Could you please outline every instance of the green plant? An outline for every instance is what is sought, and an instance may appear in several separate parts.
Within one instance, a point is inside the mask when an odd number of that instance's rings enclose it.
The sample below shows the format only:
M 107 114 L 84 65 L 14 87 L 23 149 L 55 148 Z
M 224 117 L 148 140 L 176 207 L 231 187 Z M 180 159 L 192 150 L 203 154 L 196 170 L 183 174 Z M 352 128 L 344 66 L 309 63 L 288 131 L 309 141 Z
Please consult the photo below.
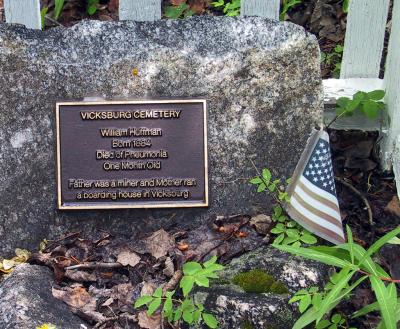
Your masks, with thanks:
M 315 322 L 318 329 L 323 325 L 320 324 L 341 301 L 348 297 L 354 289 L 367 279 L 369 280 L 371 287 L 375 294 L 376 302 L 365 307 L 353 315 L 353 317 L 364 315 L 372 311 L 380 311 L 382 319 L 378 327 L 380 329 L 396 329 L 397 324 L 400 320 L 400 301 L 397 297 L 397 290 L 395 284 L 400 282 L 391 278 L 380 265 L 373 261 L 372 256 L 379 251 L 381 247 L 400 234 L 400 227 L 388 233 L 373 243 L 367 251 L 361 246 L 353 241 L 352 233 L 349 227 L 346 226 L 348 242 L 334 247 L 322 246 L 318 246 L 306 248 L 283 245 L 275 245 L 273 246 L 282 251 L 291 253 L 309 259 L 319 261 L 328 265 L 340 268 L 340 270 L 325 288 L 323 294 L 314 288 L 306 292 L 300 291 L 292 298 L 291 302 L 300 301 L 300 311 L 304 312 L 295 324 L 293 329 L 301 329 Z M 338 329 L 340 324 L 340 322 L 335 324 Z M 310 293 L 315 294 L 310 297 Z
M 270 292 L 278 294 L 284 294 L 289 292 L 285 285 L 280 282 L 276 281 L 273 277 L 262 270 L 258 269 L 254 269 L 247 272 L 240 273 L 235 276 L 232 281 L 235 284 L 241 287 L 245 292 L 250 293 L 266 293 Z
M 346 97 L 342 97 L 337 100 L 337 105 L 336 112 L 338 116 L 352 116 L 357 110 L 364 114 L 367 118 L 372 119 L 376 119 L 380 111 L 384 109 L 385 106 L 382 100 L 385 95 L 385 91 L 381 90 L 370 91 L 369 93 L 360 91 L 354 94 L 352 99 Z
M 56 20 L 58 20 L 60 16 L 63 9 L 65 0 L 55 0 L 54 18 Z
M 86 10 L 89 15 L 94 15 L 97 11 L 99 3 L 99 0 L 88 0 Z
M 43 30 L 45 27 L 45 18 L 48 12 L 48 7 L 44 7 L 43 9 L 42 7 L 40 14 L 41 12 L 41 26 Z
M 283 0 L 282 5 L 281 11 L 280 14 L 280 20 L 283 21 L 285 20 L 286 13 L 292 8 L 301 3 L 302 3 L 302 0 Z
M 270 232 L 277 235 L 274 241 L 275 245 L 280 243 L 288 245 L 299 246 L 303 243 L 314 244 L 318 241 L 312 234 L 294 221 L 289 219 L 289 217 L 284 213 L 282 205 L 286 202 L 290 202 L 290 198 L 285 190 L 286 189 L 284 183 L 288 184 L 290 180 L 287 180 L 283 183 L 281 179 L 272 179 L 272 175 L 270 170 L 266 168 L 263 168 L 262 173 L 250 180 L 250 183 L 257 186 L 257 193 L 265 192 L 265 191 L 271 194 L 276 199 L 276 204 L 274 205 L 272 219 L 276 223 L 275 227 Z
M 321 52 L 321 62 L 322 62 L 329 66 L 334 66 L 333 71 L 333 77 L 335 78 L 339 78 L 341 67 L 341 62 L 343 54 L 344 47 L 341 45 L 336 45 L 332 52 L 330 53 Z
M 348 13 L 349 8 L 350 0 L 343 0 L 342 8 L 344 13 Z
M 193 324 L 203 322 L 210 328 L 218 328 L 218 320 L 211 314 L 204 312 L 204 306 L 200 303 L 196 303 L 191 296 L 189 296 L 195 285 L 202 287 L 209 287 L 210 279 L 218 279 L 217 272 L 225 268 L 216 262 L 218 257 L 214 257 L 202 264 L 195 262 L 188 262 L 183 265 L 183 276 L 179 284 L 182 291 L 183 299 L 174 297 L 177 291 L 167 291 L 164 295 L 161 287 L 157 288 L 152 295 L 145 295 L 136 300 L 134 307 L 138 308 L 145 305 L 147 306 L 147 314 L 150 316 L 158 309 L 162 308 L 163 315 L 169 322 L 173 322 L 179 324 L 182 320 L 189 324 Z
M 164 16 L 171 19 L 186 18 L 194 15 L 194 11 L 190 9 L 189 5 L 185 3 L 183 3 L 177 6 L 172 5 L 166 7 L 164 12 Z
M 241 0 L 228 0 L 230 1 L 224 0 L 219 0 L 211 3 L 214 7 L 218 8 L 222 8 L 223 12 L 226 16 L 230 16 L 232 17 L 237 16 L 240 14 L 241 4 Z

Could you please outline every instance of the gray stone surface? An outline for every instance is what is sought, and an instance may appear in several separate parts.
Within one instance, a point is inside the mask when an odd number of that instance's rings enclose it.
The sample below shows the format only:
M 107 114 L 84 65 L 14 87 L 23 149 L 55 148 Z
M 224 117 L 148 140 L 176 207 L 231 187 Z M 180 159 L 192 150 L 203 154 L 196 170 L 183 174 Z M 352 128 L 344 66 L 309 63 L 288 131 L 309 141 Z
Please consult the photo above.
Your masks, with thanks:
M 35 329 L 39 326 L 45 323 L 51 323 L 62 329 L 75 329 L 84 328 L 79 325 L 84 324 L 88 329 L 90 327 L 70 311 L 67 305 L 52 296 L 51 287 L 54 281 L 52 273 L 48 268 L 34 265 L 22 264 L 15 268 L 11 275 L 0 284 L 0 328 L 5 329 Z
M 328 280 L 330 267 L 311 261 L 281 252 L 271 246 L 267 246 L 258 249 L 233 260 L 224 271 L 220 272 L 221 283 L 215 285 L 210 289 L 201 289 L 194 295 L 198 302 L 202 302 L 207 310 L 211 310 L 218 317 L 220 324 L 220 329 L 242 328 L 246 324 L 255 329 L 290 329 L 300 315 L 297 309 L 297 305 L 289 305 L 288 302 L 292 294 L 301 289 L 313 286 L 323 286 Z M 254 269 L 261 269 L 273 276 L 275 280 L 283 282 L 291 293 L 279 295 L 270 293 L 258 294 L 244 292 L 239 286 L 229 283 L 236 274 L 249 271 Z
M 56 28 L 45 32 L 30 30 L 23 27 L 0 24 L 0 201 L 0 249 L 2 253 L 10 252 L 16 247 L 36 248 L 39 241 L 46 237 L 53 237 L 68 230 L 77 230 L 90 233 L 98 229 L 138 236 L 148 231 L 175 225 L 192 227 L 200 223 L 211 214 L 220 214 L 268 212 L 271 205 L 265 195 L 257 195 L 253 187 L 242 179 L 256 175 L 250 159 L 260 168 L 268 165 L 277 176 L 290 176 L 312 128 L 321 121 L 322 103 L 322 88 L 319 64 L 319 51 L 316 39 L 298 26 L 259 18 L 198 17 L 185 20 L 166 20 L 150 23 L 85 21 L 70 28 Z M 55 101 L 63 99 L 74 99 L 95 94 L 109 98 L 176 97 L 203 97 L 209 99 L 209 131 L 210 209 L 163 210 L 89 211 L 60 212 L 56 210 L 54 116 Z M 139 70 L 138 77 L 131 74 L 133 67 Z

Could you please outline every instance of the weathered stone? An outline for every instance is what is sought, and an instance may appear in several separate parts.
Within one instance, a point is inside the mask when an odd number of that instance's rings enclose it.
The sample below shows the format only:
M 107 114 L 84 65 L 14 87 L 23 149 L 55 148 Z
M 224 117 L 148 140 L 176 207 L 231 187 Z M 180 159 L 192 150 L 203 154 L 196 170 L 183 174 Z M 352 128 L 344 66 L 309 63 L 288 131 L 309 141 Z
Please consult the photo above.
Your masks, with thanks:
M 11 275 L 0 284 L 0 328 L 5 329 L 35 329 L 39 326 L 45 323 L 55 324 L 59 328 L 68 329 L 91 328 L 88 325 L 76 316 L 69 310 L 67 305 L 53 297 L 51 291 L 51 286 L 54 281 L 52 273 L 48 268 L 34 265 L 22 264 L 15 268 Z
M 301 289 L 312 286 L 322 286 L 327 280 L 329 276 L 329 271 L 330 267 L 318 262 L 309 260 L 282 252 L 271 246 L 264 246 L 252 252 L 247 253 L 238 258 L 232 260 L 229 266 L 219 275 L 223 280 L 230 281 L 236 274 L 246 272 L 255 269 L 260 269 L 265 271 L 279 281 L 285 284 L 292 294 Z
M 232 284 L 232 280 L 236 274 L 245 272 L 255 269 L 260 269 L 273 276 L 275 280 L 281 282 L 289 289 L 292 294 L 301 289 L 313 286 L 322 286 L 328 278 L 329 267 L 314 261 L 310 261 L 281 252 L 268 245 L 246 254 L 232 261 L 225 270 L 220 273 L 221 280 L 210 289 L 199 289 L 194 296 L 198 302 L 202 302 L 207 310 L 212 311 L 219 319 L 221 329 L 240 328 L 246 328 L 245 323 L 249 328 L 260 329 L 290 329 L 300 315 L 296 305 L 287 304 L 292 295 L 286 294 L 261 293 L 245 293 L 240 287 Z
M 321 118 L 322 92 L 319 64 L 319 51 L 316 39 L 298 26 L 259 18 L 198 17 L 186 20 L 147 22 L 114 22 L 85 21 L 70 28 L 56 28 L 45 32 L 30 30 L 23 27 L 0 24 L 0 237 L 0 250 L 10 252 L 16 247 L 34 248 L 42 238 L 55 236 L 69 229 L 92 233 L 95 229 L 105 229 L 114 233 L 136 235 L 175 225 L 192 227 L 201 223 L 211 214 L 254 213 L 269 213 L 271 203 L 265 195 L 257 195 L 252 187 L 240 178 L 254 176 L 256 172 L 250 160 L 259 168 L 268 166 L 276 176 L 286 177 L 291 175 L 312 127 L 319 124 Z M 161 210 L 89 211 L 60 212 L 56 210 L 54 117 L 56 100 L 78 98 L 95 94 L 108 98 L 175 97 L 203 97 L 209 100 L 209 139 L 210 209 Z M 134 67 L 139 71 L 138 75 L 131 74 Z

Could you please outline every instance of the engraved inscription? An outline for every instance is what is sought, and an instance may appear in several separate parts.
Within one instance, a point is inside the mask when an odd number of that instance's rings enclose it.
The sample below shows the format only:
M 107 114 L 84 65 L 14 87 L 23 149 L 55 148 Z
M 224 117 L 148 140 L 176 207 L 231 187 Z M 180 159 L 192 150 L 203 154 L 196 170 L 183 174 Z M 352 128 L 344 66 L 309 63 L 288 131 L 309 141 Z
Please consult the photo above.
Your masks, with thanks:
M 204 206 L 208 206 L 206 125 L 205 100 L 184 101 L 171 101 L 130 102 L 78 103 L 57 103 L 57 125 L 58 147 L 57 153 L 58 177 L 58 204 L 60 209 L 91 208 L 106 208 Z

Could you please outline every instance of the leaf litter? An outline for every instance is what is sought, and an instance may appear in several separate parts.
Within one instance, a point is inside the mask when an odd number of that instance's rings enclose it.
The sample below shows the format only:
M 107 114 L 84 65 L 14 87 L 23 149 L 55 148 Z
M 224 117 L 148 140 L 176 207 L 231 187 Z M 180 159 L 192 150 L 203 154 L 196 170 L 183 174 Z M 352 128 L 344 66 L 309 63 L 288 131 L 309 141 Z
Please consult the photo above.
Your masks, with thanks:
M 137 328 L 154 329 L 161 328 L 161 316 L 159 312 L 150 317 L 144 312 L 133 308 L 134 300 L 143 295 L 153 293 L 157 287 L 161 286 L 164 292 L 174 290 L 182 277 L 182 265 L 189 260 L 203 261 L 213 255 L 218 255 L 220 263 L 227 263 L 234 257 L 258 247 L 265 242 L 265 234 L 259 234 L 250 224 L 250 216 L 236 215 L 234 216 L 216 216 L 195 230 L 189 231 L 174 230 L 169 232 L 161 229 L 139 239 L 126 239 L 112 236 L 105 232 L 100 232 L 95 238 L 89 239 L 77 232 L 69 233 L 56 240 L 41 244 L 40 251 L 30 256 L 29 262 L 50 267 L 55 273 L 56 283 L 52 288 L 53 296 L 67 304 L 74 313 L 97 328 Z

